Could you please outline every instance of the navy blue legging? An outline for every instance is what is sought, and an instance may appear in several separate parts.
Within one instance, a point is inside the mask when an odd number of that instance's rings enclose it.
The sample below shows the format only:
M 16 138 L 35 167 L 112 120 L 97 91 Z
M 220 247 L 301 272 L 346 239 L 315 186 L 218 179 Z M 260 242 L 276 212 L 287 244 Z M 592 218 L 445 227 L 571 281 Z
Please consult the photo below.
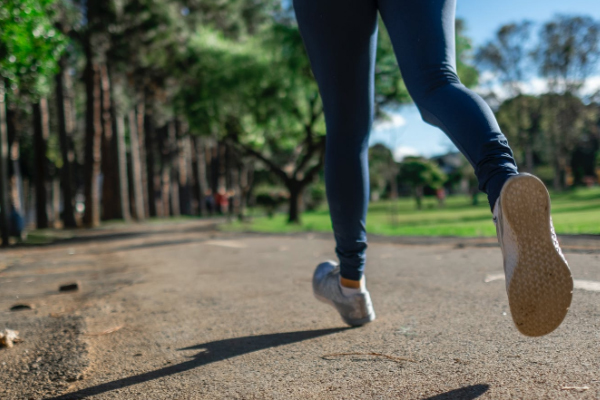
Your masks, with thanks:
M 368 140 L 373 120 L 374 102 L 374 76 L 378 12 L 380 13 L 390 35 L 405 84 L 425 121 L 442 129 L 466 157 L 474 168 L 482 191 L 487 192 L 491 207 L 496 202 L 503 184 L 509 176 L 517 174 L 517 168 L 512 152 L 489 107 L 479 96 L 462 85 L 456 73 L 455 62 L 455 14 L 456 0 L 294 0 L 294 6 L 300 30 L 323 101 L 327 131 L 326 144 L 325 175 L 327 194 L 342 277 L 358 281 L 362 276 L 366 259 L 366 217 L 369 195 Z

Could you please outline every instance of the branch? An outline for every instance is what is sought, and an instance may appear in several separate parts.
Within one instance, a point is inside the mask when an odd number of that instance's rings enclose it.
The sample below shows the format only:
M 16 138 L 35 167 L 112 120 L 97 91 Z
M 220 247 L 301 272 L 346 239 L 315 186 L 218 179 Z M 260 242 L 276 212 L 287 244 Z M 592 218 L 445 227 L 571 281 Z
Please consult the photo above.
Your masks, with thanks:
M 314 165 L 314 166 L 310 168 L 301 182 L 304 185 L 310 183 L 315 177 L 322 169 L 324 165 L 324 161 L 325 157 L 324 147 L 323 146 L 323 150 L 320 151 L 320 155 L 318 163 Z
M 315 152 L 324 149 L 325 143 L 325 137 L 322 137 L 320 141 L 315 144 L 310 145 L 307 150 L 304 156 L 296 168 L 294 172 L 294 177 L 305 167 L 312 158 Z
M 243 144 L 228 137 L 230 141 L 233 145 L 238 147 L 242 149 L 245 153 L 254 157 L 261 161 L 275 174 L 282 179 L 285 184 L 289 179 L 288 175 L 278 166 L 271 160 L 262 154 L 256 151 L 249 146 Z
M 314 94 L 316 95 L 309 99 L 310 120 L 304 127 L 306 136 L 304 142 L 307 146 L 307 150 L 305 156 L 301 160 L 294 172 L 293 176 L 295 177 L 307 165 L 315 151 L 321 149 L 325 144 L 325 139 L 324 137 L 315 144 L 314 129 L 314 125 L 323 112 L 323 107 L 315 108 L 318 103 L 318 94 Z

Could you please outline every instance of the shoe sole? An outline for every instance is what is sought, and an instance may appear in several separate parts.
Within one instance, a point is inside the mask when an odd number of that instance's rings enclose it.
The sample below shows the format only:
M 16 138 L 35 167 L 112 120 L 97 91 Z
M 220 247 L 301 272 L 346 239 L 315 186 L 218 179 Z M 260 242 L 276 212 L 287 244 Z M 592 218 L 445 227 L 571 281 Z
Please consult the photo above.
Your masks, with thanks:
M 373 321 L 375 318 L 375 314 L 374 312 L 365 317 L 361 319 L 353 320 L 347 318 L 340 314 L 340 316 L 345 323 L 351 326 L 361 326 Z M 329 299 L 328 299 L 313 292 L 316 299 L 324 303 L 333 306 L 337 310 L 335 303 Z
M 500 204 L 504 219 L 515 234 L 518 250 L 517 264 L 508 287 L 508 299 L 513 320 L 520 333 L 529 336 L 540 336 L 548 334 L 557 328 L 565 318 L 572 300 L 573 282 L 570 270 L 567 264 L 555 249 L 552 237 L 550 220 L 550 198 L 545 185 L 537 178 L 531 175 L 520 175 L 508 180 L 502 190 L 500 197 Z

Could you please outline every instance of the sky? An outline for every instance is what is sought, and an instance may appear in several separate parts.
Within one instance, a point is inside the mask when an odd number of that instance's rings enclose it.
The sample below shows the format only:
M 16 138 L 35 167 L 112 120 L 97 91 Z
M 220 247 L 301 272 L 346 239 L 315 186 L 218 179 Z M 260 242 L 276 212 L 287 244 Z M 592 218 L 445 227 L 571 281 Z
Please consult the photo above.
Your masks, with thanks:
M 466 33 L 476 47 L 481 45 L 493 37 L 494 33 L 501 25 L 526 19 L 538 24 L 545 22 L 557 14 L 585 14 L 600 20 L 600 0 L 471 0 L 458 0 L 456 16 L 465 20 L 467 27 Z M 456 150 L 448 138 L 438 129 L 423 122 L 415 105 L 405 106 L 391 114 L 391 120 L 375 123 L 371 136 L 371 144 L 383 143 L 393 150 L 399 160 L 403 156 L 420 154 L 428 157 Z M 600 79 L 594 79 L 592 83 L 600 89 Z

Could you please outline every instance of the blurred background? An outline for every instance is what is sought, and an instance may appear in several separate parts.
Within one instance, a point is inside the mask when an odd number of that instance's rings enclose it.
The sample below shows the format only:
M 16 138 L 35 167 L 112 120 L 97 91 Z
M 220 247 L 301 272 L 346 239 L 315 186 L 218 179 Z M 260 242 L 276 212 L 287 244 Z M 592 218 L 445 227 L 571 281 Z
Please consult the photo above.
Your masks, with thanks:
M 224 229 L 278 232 L 331 230 L 323 184 L 324 123 L 322 106 L 289 1 L 265 0 L 3 0 L 0 12 L 0 226 L 3 244 L 38 240 L 51 233 L 122 221 L 127 223 L 170 218 L 228 218 Z M 600 235 L 600 4 L 595 0 L 546 0 L 490 2 L 463 0 L 458 3 L 456 28 L 457 66 L 462 82 L 482 95 L 492 107 L 523 171 L 536 173 L 551 189 L 555 227 L 559 233 Z M 386 31 L 380 23 L 376 75 L 377 119 L 372 130 L 370 155 L 371 197 L 368 231 L 385 235 L 495 236 L 486 196 L 478 191 L 473 169 L 442 132 L 423 123 L 405 88 Z

